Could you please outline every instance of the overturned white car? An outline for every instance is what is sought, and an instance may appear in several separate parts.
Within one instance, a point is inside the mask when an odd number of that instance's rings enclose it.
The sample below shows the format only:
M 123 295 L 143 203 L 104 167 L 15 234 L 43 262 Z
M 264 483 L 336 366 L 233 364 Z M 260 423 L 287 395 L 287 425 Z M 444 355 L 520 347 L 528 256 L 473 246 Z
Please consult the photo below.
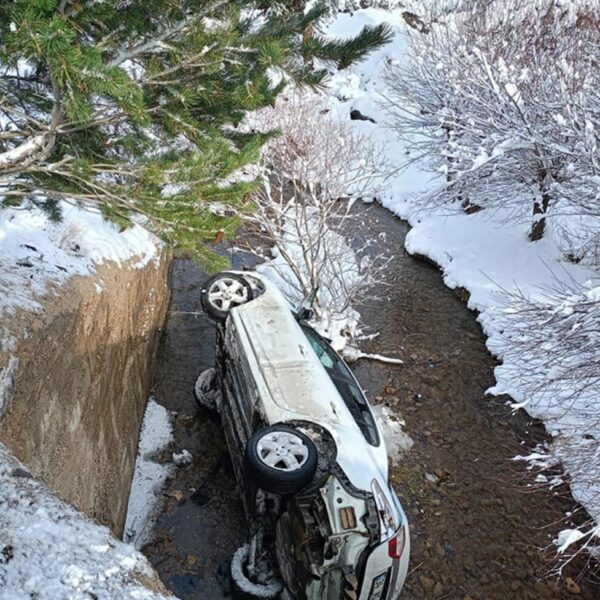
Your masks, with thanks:
M 209 377 L 201 376 L 195 390 L 200 403 L 213 406 L 219 411 L 250 526 L 251 541 L 235 553 L 232 562 L 233 590 L 244 597 L 293 598 L 300 600 L 392 600 L 398 598 L 407 573 L 409 554 L 409 529 L 404 511 L 388 480 L 388 459 L 383 437 L 360 386 L 345 363 L 303 319 L 307 314 L 294 315 L 279 291 L 255 272 L 226 272 L 208 279 L 202 291 L 202 304 L 206 313 L 217 322 L 216 366 Z

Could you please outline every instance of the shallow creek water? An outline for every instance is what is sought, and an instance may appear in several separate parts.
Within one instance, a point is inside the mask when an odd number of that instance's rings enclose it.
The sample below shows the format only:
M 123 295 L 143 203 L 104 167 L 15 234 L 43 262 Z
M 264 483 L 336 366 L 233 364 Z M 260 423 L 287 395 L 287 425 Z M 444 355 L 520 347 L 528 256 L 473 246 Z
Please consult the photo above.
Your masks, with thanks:
M 380 334 L 363 349 L 404 359 L 405 365 L 388 365 L 364 359 L 352 366 L 371 400 L 388 405 L 406 421 L 406 430 L 414 440 L 413 448 L 390 473 L 408 514 L 412 539 L 411 570 L 402 599 L 487 599 L 599 598 L 598 588 L 579 578 L 575 567 L 560 580 L 544 578 L 550 567 L 549 554 L 540 549 L 551 544 L 553 530 L 544 528 L 572 509 L 572 502 L 542 490 L 533 492 L 524 465 L 509 459 L 528 450 L 544 438 L 543 428 L 522 414 L 512 416 L 504 398 L 489 399 L 484 392 L 493 382 L 494 361 L 485 348 L 485 339 L 475 316 L 453 292 L 445 287 L 438 269 L 405 253 L 403 243 L 409 226 L 378 205 L 362 206 L 364 228 L 381 239 L 381 246 L 392 255 L 387 289 L 360 310 L 367 326 Z M 213 362 L 215 329 L 200 312 L 199 294 L 204 275 L 189 260 L 177 259 L 173 265 L 171 313 L 158 355 L 155 389 L 156 400 L 174 412 L 175 449 L 186 449 L 194 456 L 191 465 L 177 468 L 165 491 L 163 511 L 155 529 L 155 540 L 143 549 L 169 589 L 183 600 L 215 600 L 228 597 L 228 560 L 235 549 L 246 541 L 247 530 L 218 418 L 198 408 L 191 393 L 196 376 Z

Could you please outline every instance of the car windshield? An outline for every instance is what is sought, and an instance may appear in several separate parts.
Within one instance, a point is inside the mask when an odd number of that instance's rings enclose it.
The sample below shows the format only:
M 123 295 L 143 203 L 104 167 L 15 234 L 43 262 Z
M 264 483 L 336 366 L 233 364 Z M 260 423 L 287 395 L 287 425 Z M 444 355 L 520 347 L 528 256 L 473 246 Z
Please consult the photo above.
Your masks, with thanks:
M 300 325 L 311 346 L 333 382 L 368 443 L 374 446 L 379 446 L 379 438 L 374 420 L 366 399 L 364 395 L 358 386 L 348 367 L 323 338 L 316 333 L 313 329 L 305 325 Z

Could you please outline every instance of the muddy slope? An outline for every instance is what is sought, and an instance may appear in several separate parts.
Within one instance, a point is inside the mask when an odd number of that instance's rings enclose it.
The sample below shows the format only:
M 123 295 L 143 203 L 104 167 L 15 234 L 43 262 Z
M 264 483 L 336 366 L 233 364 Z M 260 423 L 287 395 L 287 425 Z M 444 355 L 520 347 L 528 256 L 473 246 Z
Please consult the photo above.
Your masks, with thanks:
M 362 308 L 365 322 L 381 334 L 365 350 L 402 357 L 407 363 L 399 367 L 363 360 L 353 367 L 371 399 L 388 404 L 404 418 L 415 445 L 402 464 L 392 470 L 392 478 L 407 510 L 412 532 L 411 572 L 402 598 L 417 600 L 434 598 L 484 600 L 600 597 L 589 582 L 576 580 L 577 569 L 559 581 L 543 579 L 549 568 L 548 556 L 538 549 L 551 543 L 550 532 L 544 528 L 573 506 L 544 492 L 528 493 L 525 467 L 509 459 L 543 440 L 543 429 L 522 415 L 512 417 L 503 398 L 489 399 L 484 392 L 493 382 L 494 361 L 485 348 L 485 340 L 474 314 L 444 285 L 437 269 L 404 253 L 407 225 L 376 204 L 364 208 L 365 224 L 374 234 L 384 233 L 382 244 L 394 257 L 386 296 Z M 156 541 L 144 549 L 168 587 L 182 599 L 209 600 L 228 597 L 227 570 L 229 556 L 247 535 L 218 421 L 195 406 L 191 391 L 195 376 L 212 361 L 213 341 L 212 326 L 200 315 L 184 314 L 199 311 L 199 293 L 203 275 L 188 261 L 175 262 L 171 316 L 160 352 L 156 393 L 158 401 L 177 413 L 175 428 L 177 448 L 186 448 L 194 455 L 192 466 L 178 469 L 166 492 L 165 511 L 158 525 Z

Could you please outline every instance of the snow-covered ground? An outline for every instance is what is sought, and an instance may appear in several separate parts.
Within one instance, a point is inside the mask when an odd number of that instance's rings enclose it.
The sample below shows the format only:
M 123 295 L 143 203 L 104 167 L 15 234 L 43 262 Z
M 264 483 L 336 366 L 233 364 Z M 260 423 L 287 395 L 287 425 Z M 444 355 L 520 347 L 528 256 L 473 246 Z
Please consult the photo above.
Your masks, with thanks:
M 167 410 L 151 397 L 147 404 L 142 424 L 134 473 L 131 488 L 123 537 L 125 541 L 134 544 L 137 549 L 141 548 L 149 539 L 155 519 L 158 497 L 161 488 L 173 468 L 173 464 L 161 464 L 155 460 L 156 454 L 165 449 L 173 439 L 173 435 L 170 416 Z
M 57 498 L 35 479 L 0 445 L 0 600 L 27 600 L 34 598 L 49 600 L 83 600 L 91 598 L 106 600 L 132 599 L 145 600 L 158 600 L 172 597 L 160 592 L 156 577 L 145 557 L 129 545 L 117 541 L 106 527 L 97 525 Z
M 409 252 L 429 257 L 442 268 L 445 283 L 451 288 L 462 287 L 470 292 L 469 307 L 479 312 L 478 318 L 488 338 L 488 348 L 504 362 L 495 371 L 497 384 L 489 390 L 490 394 L 509 394 L 519 406 L 529 374 L 525 362 L 529 357 L 510 345 L 510 328 L 516 324 L 507 317 L 506 296 L 515 293 L 543 302 L 552 302 L 549 290 L 561 281 L 580 286 L 588 298 L 597 300 L 600 283 L 599 274 L 591 268 L 567 262 L 559 243 L 550 227 L 542 241 L 531 243 L 528 239 L 529 224 L 518 225 L 501 212 L 450 213 L 447 208 L 433 208 L 424 213 L 422 203 L 414 202 L 417 197 L 435 185 L 435 181 L 414 163 L 408 168 L 395 172 L 381 197 L 382 204 L 413 225 L 405 244 Z M 396 139 L 384 108 L 386 90 L 382 75 L 386 62 L 401 59 L 405 52 L 405 23 L 401 10 L 364 9 L 350 14 L 339 14 L 327 28 L 327 33 L 341 37 L 356 33 L 365 25 L 387 22 L 396 34 L 392 43 L 371 55 L 363 63 L 332 75 L 330 83 L 330 105 L 340 119 L 348 120 L 350 111 L 357 110 L 370 120 L 355 120 L 351 123 L 362 133 L 386 144 L 389 157 L 398 167 L 410 159 L 411 148 Z M 561 405 L 560 399 L 541 392 L 530 397 L 523 406 L 531 415 L 543 419 L 555 440 L 550 452 L 558 454 L 566 471 L 571 472 L 573 496 L 584 505 L 597 523 L 600 519 L 600 493 L 591 487 L 591 477 L 582 472 L 579 455 L 583 447 L 588 454 L 600 453 L 600 429 L 598 424 L 582 423 L 580 412 L 572 407 L 569 391 L 564 389 L 566 401 Z M 539 374 L 542 390 L 544 381 L 553 377 L 551 372 Z M 558 537 L 557 544 L 562 545 L 568 537 L 566 533 Z M 590 397 L 578 399 L 579 403 L 589 403 Z
M 53 221 L 41 208 L 3 208 L 0 212 L 0 316 L 15 309 L 36 310 L 41 308 L 39 297 L 47 292 L 51 283 L 60 284 L 73 275 L 85 275 L 93 272 L 95 265 L 108 261 L 119 263 L 135 258 L 134 267 L 141 268 L 157 256 L 159 244 L 154 236 L 136 224 L 121 232 L 116 224 L 104 220 L 98 209 L 90 207 L 86 209 L 61 202 L 59 206 L 61 217 L 60 221 Z

